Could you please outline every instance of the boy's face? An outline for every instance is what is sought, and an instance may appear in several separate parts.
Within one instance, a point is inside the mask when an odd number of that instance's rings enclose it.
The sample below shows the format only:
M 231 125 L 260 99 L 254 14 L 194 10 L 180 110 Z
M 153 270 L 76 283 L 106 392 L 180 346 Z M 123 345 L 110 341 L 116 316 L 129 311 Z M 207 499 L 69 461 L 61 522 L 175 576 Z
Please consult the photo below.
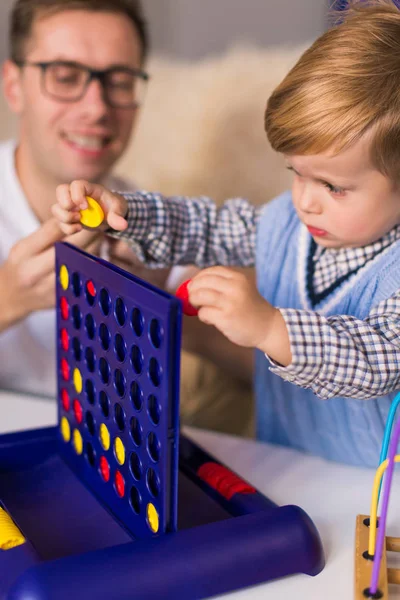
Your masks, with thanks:
M 43 93 L 40 68 L 28 66 L 20 69 L 8 60 L 4 67 L 5 91 L 7 99 L 12 109 L 19 117 L 19 145 L 24 148 L 24 158 L 30 160 L 32 169 L 51 182 L 60 183 L 79 178 L 97 181 L 104 177 L 127 146 L 136 114 L 134 109 L 113 108 L 105 104 L 99 80 L 92 81 L 82 99 L 72 103 L 60 102 Z M 29 62 L 73 61 L 99 70 L 117 66 L 141 68 L 141 48 L 138 34 L 129 19 L 121 14 L 106 13 L 77 10 L 69 10 L 38 19 L 34 24 L 31 38 L 27 44 L 25 60 Z
M 286 156 L 288 168 L 294 170 L 294 179 L 292 187 L 293 203 L 299 217 L 319 245 L 329 248 L 361 247 L 377 240 L 400 222 L 400 191 L 389 179 L 374 168 L 370 159 L 370 140 L 365 136 L 350 148 L 335 156 L 328 153 L 307 156 L 291 155 Z

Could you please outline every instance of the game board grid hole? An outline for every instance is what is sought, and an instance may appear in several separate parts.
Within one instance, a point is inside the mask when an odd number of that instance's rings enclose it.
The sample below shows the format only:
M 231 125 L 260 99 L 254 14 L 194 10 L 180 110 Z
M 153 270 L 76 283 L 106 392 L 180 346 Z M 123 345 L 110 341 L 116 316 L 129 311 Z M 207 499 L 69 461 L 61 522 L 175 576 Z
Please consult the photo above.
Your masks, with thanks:
M 76 330 L 80 330 L 82 322 L 83 316 L 82 318 L 82 313 L 78 304 L 76 304 L 72 306 L 71 315 L 72 313 L 72 321 L 73 325 Z
M 161 407 L 156 396 L 154 394 L 150 394 L 147 401 L 147 410 L 149 417 L 151 421 L 155 426 L 159 426 L 161 415 Z
M 86 379 L 85 384 L 85 390 L 86 398 L 89 404 L 94 405 L 95 403 L 96 393 L 96 389 L 94 384 L 92 380 L 90 379 Z
M 90 373 L 94 373 L 95 372 L 96 362 L 96 357 L 94 352 L 92 348 L 90 347 L 86 347 L 85 352 L 85 361 L 87 368 Z
M 85 328 L 87 335 L 90 340 L 94 340 L 96 333 L 96 324 L 93 316 L 91 313 L 87 313 L 85 317 Z
M 71 347 L 72 345 L 72 350 L 73 356 L 76 362 L 80 362 L 82 358 L 82 350 L 83 352 L 82 346 L 78 337 L 73 337 Z
M 114 420 L 119 430 L 122 431 L 125 429 L 125 422 L 126 416 L 124 411 L 122 407 L 119 403 L 115 403 L 114 408 Z
M 114 308 L 114 314 L 116 321 L 121 328 L 125 325 L 127 316 L 127 309 L 123 300 L 121 297 L 117 297 L 115 301 Z
M 138 454 L 134 451 L 132 451 L 130 455 L 129 462 L 130 471 L 132 475 L 132 476 L 136 481 L 140 481 L 141 480 L 143 468 L 141 460 Z
M 139 384 L 136 380 L 131 381 L 130 390 L 130 399 L 133 406 L 135 410 L 139 412 L 142 410 L 143 402 L 143 393 L 141 388 Z

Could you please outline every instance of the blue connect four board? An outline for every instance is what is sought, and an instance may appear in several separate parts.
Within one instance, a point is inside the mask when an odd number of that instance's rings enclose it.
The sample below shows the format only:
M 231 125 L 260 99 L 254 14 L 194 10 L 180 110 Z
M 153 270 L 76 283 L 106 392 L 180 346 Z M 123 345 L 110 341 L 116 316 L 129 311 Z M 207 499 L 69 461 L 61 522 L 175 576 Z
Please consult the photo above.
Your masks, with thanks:
M 24 535 L 25 543 L 0 549 L 0 600 L 138 599 L 143 600 L 204 598 L 295 573 L 318 574 L 325 564 L 318 531 L 306 513 L 296 506 L 279 507 L 178 431 L 181 308 L 179 300 L 117 268 L 64 243 L 56 245 L 57 301 L 58 426 L 0 436 L 0 545 L 3 537 L 1 514 Z

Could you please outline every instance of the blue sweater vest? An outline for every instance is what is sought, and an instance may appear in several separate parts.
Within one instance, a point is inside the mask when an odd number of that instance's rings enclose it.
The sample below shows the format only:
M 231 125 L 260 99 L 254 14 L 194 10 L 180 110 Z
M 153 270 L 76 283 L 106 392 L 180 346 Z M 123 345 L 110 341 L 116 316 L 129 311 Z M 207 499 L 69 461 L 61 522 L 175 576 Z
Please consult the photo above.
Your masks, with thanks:
M 386 418 L 395 393 L 369 400 L 361 400 L 338 397 L 323 401 L 310 391 L 283 380 L 268 369 L 270 365 L 264 354 L 257 352 L 256 361 L 255 384 L 257 408 L 257 437 L 262 440 L 295 448 L 333 460 L 347 463 L 377 466 Z M 293 207 L 290 192 L 286 192 L 266 206 L 261 216 L 258 230 L 256 259 L 258 287 L 261 294 L 276 307 L 313 310 L 325 316 L 344 314 L 363 320 L 378 303 L 394 294 L 400 287 L 400 242 L 395 243 L 376 257 L 343 283 L 318 305 L 313 308 L 308 297 L 306 285 L 308 256 L 311 238 L 305 226 L 300 223 Z

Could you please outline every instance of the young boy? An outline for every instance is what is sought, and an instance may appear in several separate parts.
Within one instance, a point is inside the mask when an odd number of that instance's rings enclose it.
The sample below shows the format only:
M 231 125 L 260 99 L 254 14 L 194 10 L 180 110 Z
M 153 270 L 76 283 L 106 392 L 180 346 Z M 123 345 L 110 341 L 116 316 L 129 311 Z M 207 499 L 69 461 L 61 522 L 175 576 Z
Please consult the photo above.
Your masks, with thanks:
M 258 411 L 258 437 L 266 441 L 291 446 L 335 460 L 377 466 L 384 425 L 396 389 L 400 387 L 400 154 L 400 11 L 392 2 L 356 3 L 341 23 L 321 36 L 302 57 L 271 96 L 266 109 L 265 122 L 267 137 L 275 150 L 284 154 L 294 177 L 292 189 L 259 210 L 241 198 L 227 202 L 219 211 L 208 198 L 168 198 L 144 192 L 120 195 L 80 180 L 58 188 L 54 213 L 67 235 L 81 230 L 79 210 L 87 206 L 85 195 L 93 196 L 104 207 L 110 235 L 128 240 L 143 262 L 154 267 L 193 263 L 206 269 L 194 278 L 189 288 L 190 302 L 199 308 L 199 319 L 216 327 L 235 343 L 257 349 L 255 381 Z M 251 266 L 257 266 L 258 287 L 227 266 Z

